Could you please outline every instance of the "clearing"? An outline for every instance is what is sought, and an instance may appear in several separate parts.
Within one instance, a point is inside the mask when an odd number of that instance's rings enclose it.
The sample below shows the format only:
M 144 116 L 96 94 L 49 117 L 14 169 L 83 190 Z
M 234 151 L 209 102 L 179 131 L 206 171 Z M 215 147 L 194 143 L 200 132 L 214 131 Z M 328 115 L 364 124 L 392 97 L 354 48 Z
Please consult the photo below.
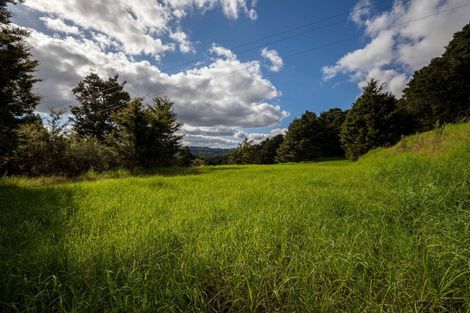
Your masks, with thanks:
M 406 138 L 393 148 L 374 150 L 357 162 L 342 161 L 264 166 L 226 166 L 170 171 L 166 175 L 108 178 L 71 182 L 55 182 L 49 179 L 4 178 L 0 180 L 0 311 L 61 312 L 169 312 L 196 311 L 221 312 L 235 311 L 281 312 L 469 312 L 470 305 L 470 124 L 460 124 Z

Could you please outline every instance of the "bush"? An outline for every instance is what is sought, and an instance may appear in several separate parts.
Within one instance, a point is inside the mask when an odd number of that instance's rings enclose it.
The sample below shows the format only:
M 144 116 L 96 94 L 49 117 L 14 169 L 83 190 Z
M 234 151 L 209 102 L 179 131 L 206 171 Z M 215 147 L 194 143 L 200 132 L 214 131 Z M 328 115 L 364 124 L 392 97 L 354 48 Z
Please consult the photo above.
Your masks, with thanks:
M 66 168 L 66 157 L 65 152 L 67 145 L 67 140 L 56 128 L 49 132 L 39 121 L 34 122 L 25 124 L 20 127 L 17 133 L 18 139 L 18 145 L 12 160 L 12 171 L 18 174 L 33 176 L 46 175 L 62 175 Z
M 66 151 L 68 167 L 67 168 L 67 175 L 72 176 L 83 174 L 91 170 L 98 172 L 101 172 L 117 168 L 122 165 L 120 156 L 116 150 L 102 143 L 96 138 L 92 137 L 88 138 L 79 138 L 74 136 L 69 140 L 69 144 Z

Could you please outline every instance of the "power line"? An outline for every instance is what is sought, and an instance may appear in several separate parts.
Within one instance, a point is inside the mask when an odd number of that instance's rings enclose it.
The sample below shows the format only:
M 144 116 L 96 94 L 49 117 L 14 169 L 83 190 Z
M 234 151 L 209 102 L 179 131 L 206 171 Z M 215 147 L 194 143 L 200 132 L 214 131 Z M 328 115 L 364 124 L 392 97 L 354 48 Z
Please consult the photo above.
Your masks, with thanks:
M 249 45 L 256 42 L 268 39 L 294 31 L 327 21 L 342 16 L 346 15 L 350 15 L 351 11 L 352 10 L 348 10 L 341 13 L 334 15 L 318 20 L 297 26 L 284 30 L 275 33 L 271 35 L 263 36 L 265 37 L 260 37 L 256 39 L 230 47 L 230 49 L 234 49 Z M 374 3 L 364 4 L 366 5 L 356 7 L 356 9 L 363 9 L 373 7 L 381 4 L 386 2 L 390 2 L 390 0 L 381 0 L 383 1 L 378 1 Z
M 271 41 L 260 44 L 244 50 L 238 51 L 233 51 L 237 55 L 242 55 L 248 52 L 250 52 L 262 47 L 274 44 L 295 38 L 302 36 L 309 33 L 328 28 L 338 25 L 342 24 L 349 19 L 342 19 L 342 20 L 318 27 L 306 30 L 295 34 Z M 326 21 L 333 19 L 337 17 L 345 15 L 345 13 L 341 13 L 326 18 L 309 23 L 298 26 L 276 33 L 247 42 L 236 46 L 229 47 L 226 49 L 232 50 L 255 43 L 279 36 L 280 35 L 287 33 L 320 23 Z M 164 68 L 161 70 L 167 71 L 182 67 L 188 65 L 195 64 L 201 61 L 208 59 L 208 57 L 203 57 L 169 67 Z M 370 4 L 358 7 L 358 9 L 361 9 L 381 4 L 385 2 L 389 2 L 391 0 L 382 0 L 374 4 Z M 349 16 L 350 11 L 347 11 Z
M 232 46 L 228 47 L 227 49 L 233 50 L 272 38 L 314 25 L 340 17 L 340 16 L 349 15 L 351 11 L 349 10 L 341 13 L 307 23 L 296 26 L 262 37 Z M 235 55 L 241 55 L 252 51 L 264 46 L 281 42 L 301 36 L 316 31 L 321 30 L 344 23 L 348 19 L 342 19 L 342 20 L 315 28 L 304 31 L 296 34 L 272 41 L 263 43 L 263 44 L 240 51 L 235 51 Z M 183 67 L 189 65 L 194 65 L 202 61 L 208 60 L 210 57 L 202 57 L 168 67 L 161 68 L 162 71 L 167 71 Z M 369 3 L 361 6 L 356 7 L 356 9 L 361 9 L 370 8 L 392 0 L 382 0 L 373 3 Z M 101 91 L 104 92 L 117 88 L 116 86 Z
M 359 35 L 355 36 L 346 38 L 336 41 L 317 46 L 307 49 L 295 52 L 284 56 L 283 58 L 287 58 L 310 52 L 316 50 L 342 43 L 361 37 L 363 35 Z M 424 16 L 410 20 L 406 22 L 394 24 L 390 25 L 390 27 L 404 26 L 422 20 L 435 16 L 442 14 L 448 13 L 464 7 L 470 6 L 470 2 L 469 4 L 467 4 L 451 8 L 446 10 L 440 11 Z M 126 105 L 125 103 L 120 105 L 110 107 L 96 112 L 98 113 L 116 108 L 117 107 Z M 114 92 L 107 95 L 112 95 L 118 92 Z
M 418 21 L 438 15 L 451 12 L 463 7 L 470 6 L 470 2 L 469 4 L 462 5 L 438 12 L 407 21 L 407 22 L 400 23 L 396 24 L 392 24 L 391 27 L 396 27 L 408 25 Z M 299 55 L 310 52 L 317 49 L 325 47 L 355 39 L 360 37 L 363 35 L 358 35 L 351 37 L 347 38 L 337 41 L 323 45 L 314 47 L 296 52 L 283 56 L 286 58 Z
M 237 56 L 245 54 L 252 51 L 257 50 L 262 47 L 274 44 L 295 38 L 302 36 L 309 33 L 328 28 L 338 25 L 342 24 L 346 21 L 343 20 L 336 22 L 325 25 L 321 27 L 316 28 L 307 30 L 296 34 L 279 39 L 271 41 L 240 51 L 233 51 Z M 173 66 L 164 68 L 161 70 L 167 71 L 182 67 L 188 65 L 195 64 L 198 62 L 208 59 L 208 56 L 203 58 L 197 59 L 180 64 Z M 231 50 L 233 49 L 227 48 Z

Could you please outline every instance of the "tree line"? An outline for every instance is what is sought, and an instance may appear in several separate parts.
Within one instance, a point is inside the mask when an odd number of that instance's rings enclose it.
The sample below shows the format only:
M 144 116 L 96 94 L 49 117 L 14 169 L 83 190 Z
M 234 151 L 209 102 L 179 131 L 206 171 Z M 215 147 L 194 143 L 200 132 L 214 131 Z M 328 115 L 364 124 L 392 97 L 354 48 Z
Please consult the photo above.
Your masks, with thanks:
M 277 136 L 274 141 L 269 139 L 257 144 L 252 141 L 244 140 L 223 162 L 237 164 L 252 164 L 313 161 L 325 158 L 346 157 L 355 161 L 362 155 L 375 148 L 393 145 L 403 136 L 419 132 L 427 131 L 445 124 L 468 121 L 470 116 L 470 23 L 459 32 L 455 33 L 442 56 L 434 58 L 427 66 L 415 72 L 403 92 L 403 96 L 399 99 L 384 90 L 383 86 L 375 79 L 369 80 L 358 99 L 353 103 L 351 109 L 346 111 L 336 108 L 323 112 L 318 117 L 315 113 L 307 111 L 300 117 L 295 119 L 289 126 L 285 136 Z
M 120 83 L 117 75 L 104 80 L 95 73 L 91 73 L 82 79 L 72 91 L 78 103 L 70 107 L 71 117 L 66 117 L 63 111 L 51 110 L 46 122 L 34 111 L 42 98 L 33 92 L 33 85 L 39 81 L 34 75 L 39 62 L 33 59 L 25 40 L 27 32 L 11 24 L 11 14 L 7 7 L 7 3 L 16 4 L 15 0 L 2 0 L 0 4 L 0 102 L 0 167 L 1 173 L 20 175 L 62 175 L 73 176 L 82 174 L 90 170 L 103 171 L 119 168 L 147 168 L 177 165 L 180 160 L 179 156 L 182 136 L 177 133 L 182 124 L 178 121 L 170 99 L 163 97 L 155 97 L 150 104 L 145 104 L 143 98 L 132 98 L 124 89 L 125 82 Z
M 143 98 L 132 98 L 124 89 L 126 82 L 119 82 L 118 75 L 104 79 L 95 73 L 91 73 L 82 79 L 72 91 L 76 99 L 76 104 L 70 107 L 71 118 L 66 117 L 63 111 L 51 110 L 47 123 L 34 111 L 42 98 L 33 92 L 33 85 L 39 81 L 35 75 L 38 63 L 32 56 L 24 39 L 29 33 L 12 25 L 7 4 L 15 4 L 16 0 L 1 0 L 0 8 L 0 173 L 20 175 L 80 175 L 90 170 L 105 171 L 117 168 L 148 168 L 177 165 L 184 166 L 204 163 L 192 155 L 188 148 L 181 145 L 182 136 L 178 132 L 182 125 L 177 118 L 170 98 L 155 96 L 148 105 Z M 398 99 L 384 90 L 378 81 L 370 80 L 348 112 L 335 108 L 317 115 L 308 111 L 291 123 L 285 135 L 279 135 L 266 139 L 258 144 L 246 139 L 226 157 L 206 160 L 206 164 L 267 164 L 318 160 L 324 158 L 347 157 L 354 160 L 371 149 L 394 144 L 403 135 L 428 130 L 440 124 L 467 120 L 470 113 L 470 27 L 468 24 L 461 32 L 456 33 L 441 57 L 433 59 L 429 65 L 416 72 L 405 90 L 402 98 Z

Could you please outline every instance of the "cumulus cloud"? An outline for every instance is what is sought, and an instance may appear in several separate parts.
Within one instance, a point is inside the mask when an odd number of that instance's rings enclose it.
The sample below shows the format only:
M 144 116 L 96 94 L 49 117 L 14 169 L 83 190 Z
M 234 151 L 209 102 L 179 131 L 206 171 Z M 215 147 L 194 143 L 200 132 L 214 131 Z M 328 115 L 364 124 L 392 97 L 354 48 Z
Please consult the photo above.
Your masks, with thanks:
M 157 60 L 168 52 L 195 53 L 195 49 L 188 35 L 182 28 L 180 21 L 190 12 L 204 13 L 209 10 L 220 9 L 227 18 L 236 19 L 243 15 L 256 21 L 256 0 L 108 0 L 94 1 L 70 0 L 25 0 L 22 6 L 34 11 L 47 28 L 46 32 L 30 29 L 31 35 L 28 40 L 31 45 L 33 54 L 40 62 L 38 76 L 43 80 L 37 84 L 38 91 L 44 98 L 38 109 L 43 112 L 52 107 L 68 110 L 75 102 L 71 89 L 86 75 L 93 71 L 104 77 L 119 74 L 121 81 L 128 81 L 125 88 L 134 96 L 145 96 L 148 102 L 153 96 L 169 96 L 175 103 L 175 110 L 180 120 L 184 122 L 183 134 L 187 143 L 229 147 L 236 145 L 240 140 L 234 136 L 245 128 L 273 127 L 290 114 L 274 103 L 281 94 L 271 82 L 262 76 L 259 61 L 240 62 L 231 50 L 215 44 L 209 50 L 214 57 L 211 62 L 182 72 L 171 74 L 163 72 L 153 60 L 142 56 L 151 56 Z
M 182 133 L 189 135 L 215 136 L 233 136 L 237 134 L 237 129 L 225 127 L 195 127 L 193 126 L 183 125 L 182 129 Z
M 189 146 L 207 147 L 218 148 L 222 148 L 227 149 L 236 147 L 240 141 L 229 138 L 212 136 L 198 135 L 185 135 L 183 140 L 183 144 Z
M 95 41 L 69 36 L 62 38 L 50 36 L 31 29 L 30 42 L 34 56 L 41 61 L 38 74 L 42 81 L 38 83 L 39 91 L 45 98 L 39 109 L 43 111 L 50 106 L 66 109 L 75 102 L 71 90 L 81 78 L 93 70 L 103 77 L 115 74 L 117 68 L 121 79 L 128 81 L 126 88 L 133 96 L 144 95 L 148 97 L 167 95 L 175 102 L 175 110 L 179 117 L 187 126 L 190 133 L 199 130 L 199 135 L 215 134 L 222 129 L 233 128 L 247 128 L 268 127 L 276 124 L 290 114 L 269 101 L 278 98 L 281 94 L 271 82 L 263 77 L 260 69 L 261 65 L 258 61 L 240 62 L 230 50 L 223 48 L 226 54 L 232 55 L 232 58 L 216 59 L 211 64 L 175 74 L 164 73 L 148 61 L 134 61 L 122 52 L 105 51 Z M 216 136 L 224 136 L 228 133 L 220 133 Z
M 210 53 L 217 56 L 226 58 L 226 59 L 230 60 L 234 60 L 236 59 L 236 55 L 230 50 L 221 46 L 217 45 L 218 44 L 213 43 L 211 48 L 209 50 Z
M 42 20 L 48 28 L 54 31 L 57 31 L 62 33 L 79 35 L 81 33 L 78 27 L 76 26 L 67 25 L 64 21 L 64 20 L 59 18 L 41 17 L 40 20 Z
M 246 16 L 253 20 L 257 20 L 257 15 L 255 10 L 253 8 L 249 8 L 246 0 L 221 0 L 221 5 L 226 16 L 233 19 L 237 19 L 239 15 L 239 12 L 243 12 Z
M 78 0 L 27 0 L 23 4 L 32 9 L 43 13 L 52 18 L 66 19 L 75 25 L 84 29 L 92 31 L 98 31 L 116 40 L 121 43 L 123 51 L 128 54 L 137 55 L 142 53 L 150 55 L 157 56 L 169 50 L 172 50 L 172 45 L 164 44 L 161 39 L 154 35 L 161 33 L 166 29 L 171 17 L 162 5 L 157 2 L 149 0 L 135 0 L 131 1 L 117 0 L 86 1 Z
M 263 48 L 261 51 L 261 56 L 268 60 L 270 63 L 269 69 L 273 72 L 279 72 L 282 68 L 284 64 L 282 59 L 277 51 L 273 49 Z
M 162 53 L 174 50 L 174 44 L 162 40 L 164 34 L 168 34 L 170 39 L 179 45 L 179 50 L 183 53 L 193 52 L 193 47 L 188 40 L 186 34 L 180 30 L 171 31 L 171 22 L 177 22 L 186 15 L 186 11 L 194 9 L 204 11 L 213 9 L 219 6 L 227 17 L 233 19 L 238 18 L 241 12 L 251 19 L 256 19 L 256 12 L 253 5 L 248 5 L 247 0 L 167 0 L 163 1 L 147 0 L 106 0 L 94 1 L 72 0 L 25 0 L 24 5 L 34 10 L 45 14 L 43 21 L 51 30 L 78 35 L 78 27 L 90 31 L 97 31 L 119 42 L 122 46 L 122 50 L 127 54 L 134 55 L 145 54 L 155 56 L 158 60 Z M 74 24 L 66 25 L 65 19 Z
M 254 143 L 258 143 L 266 139 L 271 138 L 280 134 L 284 135 L 287 131 L 287 129 L 285 128 L 274 128 L 276 129 L 272 129 L 269 133 L 253 132 L 255 133 L 247 133 L 243 131 L 237 131 L 234 136 L 236 138 L 243 140 L 243 139 L 247 139 L 254 142 Z
M 340 74 L 347 75 L 361 86 L 370 78 L 374 77 L 382 81 L 387 89 L 397 96 L 401 96 L 403 89 L 414 71 L 428 64 L 431 59 L 443 53 L 445 47 L 455 33 L 468 23 L 468 17 L 470 13 L 470 6 L 463 6 L 469 3 L 465 0 L 422 0 L 400 1 L 396 0 L 391 10 L 372 15 L 369 1 L 360 1 L 351 14 L 351 19 L 363 28 L 365 36 L 370 40 L 364 47 L 348 53 L 339 59 L 335 65 L 323 67 L 324 80 L 328 80 Z M 457 7 L 457 10 L 450 10 Z
M 266 139 L 271 138 L 279 134 L 285 134 L 287 130 L 286 128 L 277 128 L 273 129 L 268 132 L 246 132 L 239 128 L 209 127 L 193 127 L 183 126 L 181 133 L 184 134 L 188 144 L 199 146 L 214 146 L 221 148 L 231 148 L 241 143 L 245 139 L 258 143 Z
M 183 53 L 195 52 L 194 48 L 192 44 L 188 39 L 188 37 L 186 33 L 180 30 L 178 30 L 175 32 L 170 33 L 170 38 L 172 39 L 179 44 L 179 50 Z
M 364 24 L 367 19 L 370 16 L 371 12 L 372 4 L 370 0 L 360 0 L 355 6 L 351 12 L 350 15 L 350 19 L 354 22 L 359 25 Z

